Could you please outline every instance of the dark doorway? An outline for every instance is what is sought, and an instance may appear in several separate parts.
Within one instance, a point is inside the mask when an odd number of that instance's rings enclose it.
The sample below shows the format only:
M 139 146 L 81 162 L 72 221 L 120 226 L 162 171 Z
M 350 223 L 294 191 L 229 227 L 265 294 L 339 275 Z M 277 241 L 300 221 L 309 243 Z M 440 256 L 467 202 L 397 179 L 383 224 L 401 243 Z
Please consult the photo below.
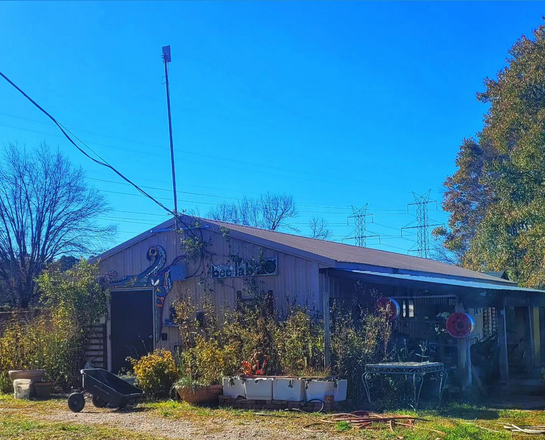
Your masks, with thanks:
M 110 312 L 111 326 L 111 346 L 112 372 L 117 374 L 122 368 L 129 368 L 130 364 L 125 359 L 130 356 L 137 359 L 153 350 L 153 292 L 149 290 L 136 290 L 132 291 L 114 291 L 111 295 L 111 308 Z

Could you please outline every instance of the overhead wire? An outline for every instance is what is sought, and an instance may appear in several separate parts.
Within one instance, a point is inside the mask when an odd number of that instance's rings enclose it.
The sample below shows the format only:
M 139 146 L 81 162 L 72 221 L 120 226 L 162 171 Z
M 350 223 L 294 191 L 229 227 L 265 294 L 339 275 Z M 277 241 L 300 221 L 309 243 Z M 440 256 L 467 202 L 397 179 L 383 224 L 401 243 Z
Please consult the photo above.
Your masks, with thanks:
M 90 142 L 92 144 L 116 149 L 133 153 L 144 154 L 155 156 L 154 153 L 120 147 L 94 142 Z M 41 131 L 18 127 L 0 123 L 0 126 L 17 129 L 34 133 L 43 134 L 49 136 L 59 137 L 62 138 L 63 136 L 48 133 Z M 345 210 L 347 214 L 350 208 L 347 206 L 343 207 L 333 206 L 317 205 L 299 204 L 299 206 L 308 207 L 312 207 L 328 209 Z M 240 198 L 225 196 L 218 196 L 201 193 L 184 192 L 179 190 L 176 192 L 197 195 L 205 197 L 211 197 L 229 200 L 239 200 Z M 81 142 L 84 143 L 77 136 L 63 125 L 61 124 L 65 130 L 71 134 Z M 100 156 L 86 144 L 88 149 L 98 156 Z M 203 162 L 187 160 L 186 161 L 197 163 L 203 163 Z M 216 165 L 225 168 L 231 169 L 232 167 Z M 163 191 L 171 191 L 169 190 L 154 188 Z M 122 184 L 122 182 L 116 182 L 114 183 Z M 98 179 L 88 178 L 94 180 L 100 180 Z M 281 170 L 285 172 L 289 170 Z M 145 185 L 140 187 L 145 188 Z M 193 203 L 199 203 L 198 201 Z
M 152 189 L 162 191 L 170 191 L 162 188 L 141 186 L 135 183 L 119 171 L 69 129 L 58 121 L 20 88 L 3 73 L 0 71 L 0 75 L 11 85 L 49 118 L 69 141 L 74 146 L 89 159 L 98 164 L 111 170 L 127 183 L 110 181 L 102 179 L 92 179 L 92 180 L 129 185 L 136 189 L 140 194 L 134 194 L 104 190 L 103 191 L 117 194 L 147 197 L 168 213 L 176 217 L 191 231 L 191 228 L 180 218 L 178 214 L 168 208 L 157 199 L 168 200 L 168 199 L 153 196 L 142 188 Z M 198 196 L 220 198 L 230 200 L 237 200 L 233 197 L 219 196 L 201 193 L 183 191 L 179 191 L 180 193 Z M 315 205 L 304 205 L 302 204 L 298 206 L 340 210 L 348 210 L 348 207 L 327 206 Z M 391 210 L 377 207 L 376 211 L 393 214 L 402 212 L 406 214 L 403 210 Z M 334 215 L 344 215 L 344 213 L 338 212 L 301 211 L 301 212 L 317 214 L 315 213 Z M 88 153 L 75 142 L 72 137 L 76 139 L 88 149 L 93 154 L 101 160 L 99 160 Z M 0 113 L 5 115 L 31 121 L 43 123 L 43 122 L 7 114 Z M 54 136 L 58 136 L 57 135 L 16 127 L 11 127 Z M 196 203 L 212 205 L 217 204 L 185 200 L 181 200 L 188 203 Z M 118 221 L 124 221 L 136 223 L 134 219 L 121 219 L 120 217 Z M 377 223 L 377 225 L 391 229 L 397 230 L 397 228 Z M 115 137 L 88 132 L 89 133 L 111 138 L 116 139 Z M 398 247 L 388 245 L 383 245 L 393 248 L 404 250 Z M 116 147 L 109 145 L 107 147 L 122 149 L 121 147 Z M 134 142 L 146 145 L 153 145 L 140 142 Z M 136 151 L 139 153 L 148 153 L 141 151 Z M 244 162 L 227 159 L 236 162 Z M 405 237 L 394 237 L 403 239 Z M 98 145 L 105 145 L 103 144 L 94 143 Z M 135 152 L 133 149 L 128 151 Z
M 181 150 L 183 154 L 193 155 L 198 157 L 224 161 L 228 161 L 245 166 L 245 170 L 248 171 L 248 165 L 250 165 L 252 170 L 256 167 L 262 167 L 269 171 L 273 169 L 285 174 L 293 174 L 299 177 L 303 174 L 311 177 L 315 177 L 310 173 L 299 170 L 286 169 L 285 167 L 276 167 L 269 164 L 259 163 L 235 159 L 228 157 L 207 154 L 199 152 Z M 128 152 L 155 156 L 155 153 L 131 148 L 130 149 L 104 143 L 92 142 L 93 144 Z M 35 130 L 4 124 L 0 124 L 0 126 L 52 136 L 57 137 L 62 136 Z M 107 137 L 131 143 L 137 143 L 158 148 L 166 149 L 165 147 L 157 145 L 121 139 L 110 136 L 94 133 L 94 135 Z M 44 122 L 30 119 L 4 113 L 0 113 L 2 115 L 39 123 L 48 124 Z M 207 162 L 197 161 L 185 158 L 185 162 L 190 162 L 209 165 Z M 215 163 L 216 167 L 232 169 L 232 166 Z M 85 130 L 77 130 L 83 132 Z M 310 180 L 308 178 L 304 180 Z
M 74 146 L 83 154 L 92 161 L 111 170 L 121 178 L 134 187 L 139 192 L 154 202 L 163 209 L 178 219 L 187 229 L 191 233 L 195 236 L 194 232 L 191 229 L 179 215 L 167 207 L 145 191 L 110 164 L 102 159 L 100 160 L 93 157 L 77 144 L 68 134 L 61 123 L 60 123 L 49 113 L 12 81 L 1 71 L 0 75 L 11 85 L 36 107 L 55 123 L 55 124 L 68 140 Z M 100 158 L 99 154 L 93 153 L 95 154 Z M 90 151 L 94 151 L 91 148 Z
M 117 146 L 95 142 L 90 142 L 92 144 L 116 149 L 133 153 L 150 155 L 154 156 L 154 154 L 146 151 L 125 148 Z M 378 215 L 405 215 L 408 213 L 404 210 L 398 210 L 381 208 L 377 208 L 372 211 Z M 135 141 L 128 141 L 116 137 L 78 129 L 80 131 L 96 135 L 138 144 L 156 147 L 163 147 L 153 144 Z M 306 204 L 299 204 L 299 206 L 340 210 L 344 210 L 349 212 L 350 208 L 347 206 L 342 207 L 338 206 L 312 205 Z M 62 137 L 62 136 L 31 129 L 4 124 L 0 124 L 1 126 L 57 137 Z M 0 112 L 1 115 L 44 124 L 45 122 L 23 117 Z M 64 130 L 83 143 L 95 154 L 100 157 L 96 151 L 92 150 L 87 143 L 85 143 L 63 124 L 61 124 Z M 209 197 L 222 198 L 228 200 L 234 200 L 237 198 L 226 196 L 218 196 L 200 193 L 193 193 L 195 195 L 200 195 L 204 197 Z M 201 153 L 187 152 L 183 154 L 191 154 L 202 157 L 212 157 L 216 158 L 216 156 L 206 155 Z M 243 164 L 252 164 L 251 162 L 239 161 L 228 158 L 224 159 Z M 286 172 L 292 171 L 283 168 L 279 171 Z M 253 164 L 255 165 L 264 166 L 263 164 Z M 197 163 L 203 163 L 198 161 L 191 161 Z M 191 193 L 188 192 L 178 191 L 184 193 Z M 270 165 L 266 168 L 270 169 Z

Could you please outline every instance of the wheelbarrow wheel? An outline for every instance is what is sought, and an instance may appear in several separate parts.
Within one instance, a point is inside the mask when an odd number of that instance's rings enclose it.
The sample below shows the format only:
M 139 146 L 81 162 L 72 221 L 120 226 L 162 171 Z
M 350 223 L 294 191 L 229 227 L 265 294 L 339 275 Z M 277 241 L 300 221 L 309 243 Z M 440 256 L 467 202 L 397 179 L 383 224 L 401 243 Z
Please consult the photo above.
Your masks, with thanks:
M 85 405 L 85 399 L 83 394 L 81 393 L 74 393 L 69 396 L 68 400 L 68 404 L 69 408 L 72 412 L 81 412 L 83 409 Z
M 98 408 L 105 408 L 108 404 L 109 403 L 105 400 L 99 397 L 100 396 L 93 395 L 92 400 L 93 405 Z

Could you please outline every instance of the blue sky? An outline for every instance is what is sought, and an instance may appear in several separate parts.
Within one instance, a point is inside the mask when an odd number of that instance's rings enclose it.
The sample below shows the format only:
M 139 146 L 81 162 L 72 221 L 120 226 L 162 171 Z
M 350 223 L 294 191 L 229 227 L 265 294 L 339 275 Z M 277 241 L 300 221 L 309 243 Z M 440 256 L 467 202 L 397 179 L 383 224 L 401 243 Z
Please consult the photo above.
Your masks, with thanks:
M 431 188 L 431 198 L 441 201 L 444 178 L 454 172 L 454 161 L 460 142 L 480 130 L 485 106 L 476 101 L 475 92 L 483 90 L 483 79 L 503 68 L 509 47 L 523 34 L 527 35 L 542 22 L 543 3 L 499 2 L 468 3 L 358 2 L 4 2 L 0 2 L 0 69 L 104 158 L 171 207 L 168 133 L 161 47 L 170 43 L 173 57 L 170 73 L 179 206 L 198 210 L 204 217 L 212 205 L 268 191 L 292 193 L 299 206 L 300 216 L 293 223 L 304 234 L 309 234 L 308 221 L 314 215 L 328 220 L 335 241 L 351 235 L 351 227 L 346 225 L 351 205 L 361 207 L 368 202 L 375 224 L 368 224 L 368 233 L 382 236 L 368 240 L 369 247 L 405 253 L 413 246 L 414 234 L 400 237 L 399 229 L 415 219 L 406 209 L 414 191 L 422 194 Z M 31 147 L 44 141 L 59 148 L 86 171 L 91 183 L 104 192 L 113 210 L 101 217 L 101 221 L 118 224 L 117 244 L 167 219 L 161 209 L 119 180 L 113 173 L 90 162 L 63 139 L 49 121 L 3 81 L 0 85 L 0 145 L 14 142 Z M 429 216 L 442 223 L 448 217 L 432 204 Z

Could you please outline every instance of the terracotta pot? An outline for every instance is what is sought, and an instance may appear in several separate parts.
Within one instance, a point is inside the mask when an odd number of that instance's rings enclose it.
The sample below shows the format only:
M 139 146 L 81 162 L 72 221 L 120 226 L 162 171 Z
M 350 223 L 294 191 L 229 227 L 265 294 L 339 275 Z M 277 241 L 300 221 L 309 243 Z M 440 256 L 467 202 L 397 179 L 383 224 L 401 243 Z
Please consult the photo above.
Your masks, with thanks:
M 18 379 L 29 379 L 35 381 L 40 381 L 45 374 L 45 370 L 39 369 L 37 370 L 12 370 L 8 371 L 9 376 L 12 381 Z
M 219 396 L 223 393 L 223 385 L 213 385 L 211 386 L 181 386 L 176 388 L 177 391 L 181 399 L 186 402 L 192 404 L 217 404 Z
M 51 394 L 51 390 L 53 385 L 53 382 L 35 382 L 33 383 L 35 392 L 37 398 L 49 398 Z

